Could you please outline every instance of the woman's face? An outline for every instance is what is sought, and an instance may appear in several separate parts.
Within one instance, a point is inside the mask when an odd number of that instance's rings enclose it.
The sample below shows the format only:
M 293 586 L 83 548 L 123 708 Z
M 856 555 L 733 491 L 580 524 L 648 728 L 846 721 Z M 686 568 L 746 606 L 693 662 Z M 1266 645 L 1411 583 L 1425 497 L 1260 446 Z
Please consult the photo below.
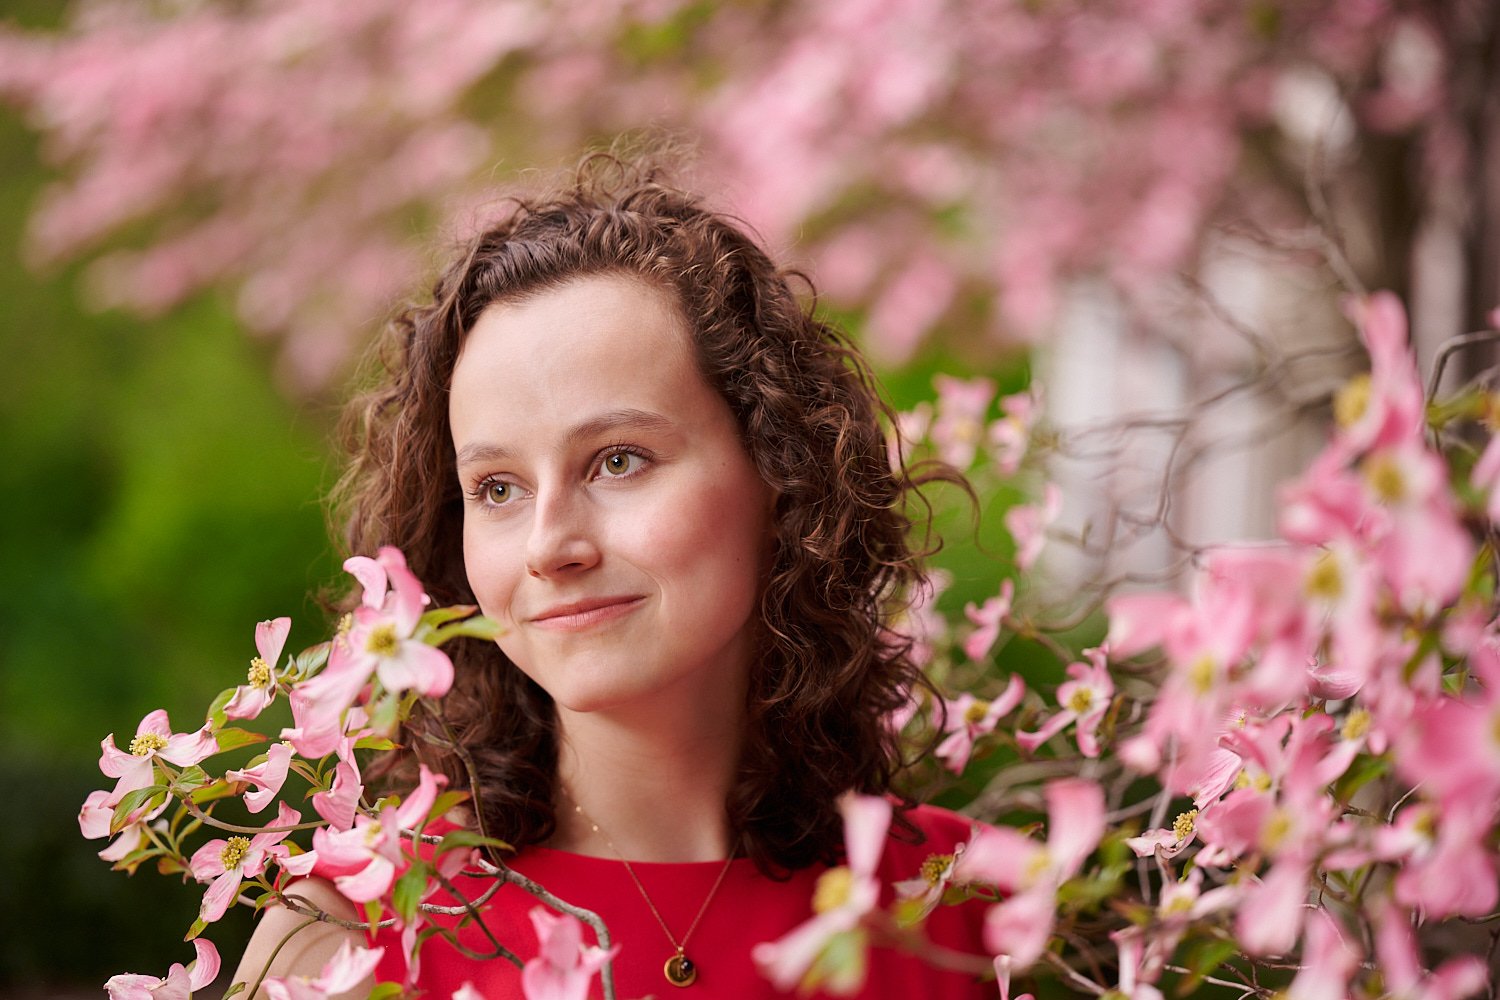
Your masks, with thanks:
M 467 336 L 452 378 L 449 418 L 464 501 L 464 550 L 468 579 L 484 613 L 504 625 L 501 650 L 561 705 L 574 711 L 597 711 L 663 695 L 738 690 L 753 653 L 753 621 L 763 570 L 770 552 L 772 496 L 744 450 L 727 403 L 702 380 L 681 313 L 671 295 L 632 277 L 592 276 L 486 309 Z

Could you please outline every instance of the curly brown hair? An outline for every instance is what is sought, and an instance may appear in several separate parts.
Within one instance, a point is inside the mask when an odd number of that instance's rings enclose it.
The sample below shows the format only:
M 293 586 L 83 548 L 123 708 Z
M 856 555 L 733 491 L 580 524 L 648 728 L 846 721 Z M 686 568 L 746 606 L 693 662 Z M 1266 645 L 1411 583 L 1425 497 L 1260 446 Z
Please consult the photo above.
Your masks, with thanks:
M 448 421 L 448 388 L 465 335 L 485 308 L 588 276 L 620 273 L 670 291 L 692 330 L 700 373 L 729 405 L 754 466 L 775 493 L 775 558 L 760 598 L 759 621 L 765 649 L 750 670 L 745 743 L 726 809 L 731 829 L 762 871 L 772 875 L 839 857 L 842 832 L 835 799 L 846 790 L 887 794 L 903 760 L 887 717 L 927 681 L 912 662 L 909 642 L 884 627 L 891 611 L 918 580 L 921 553 L 913 549 L 907 499 L 919 478 L 890 467 L 881 417 L 890 418 L 864 359 L 839 331 L 818 319 L 793 289 L 805 277 L 777 267 L 740 225 L 662 180 L 660 169 L 602 154 L 589 157 L 563 189 L 508 200 L 502 216 L 477 235 L 437 279 L 430 301 L 399 312 L 379 346 L 379 384 L 352 402 L 344 430 L 352 461 L 334 496 L 350 553 L 396 545 L 438 604 L 473 603 L 462 554 L 462 499 Z M 490 643 L 466 639 L 451 647 L 457 675 L 443 714 L 474 766 L 475 807 L 485 831 L 518 847 L 545 841 L 555 830 L 556 719 L 550 696 Z M 471 784 L 458 753 L 428 744 L 415 751 L 461 788 Z M 920 478 L 952 478 L 940 470 Z

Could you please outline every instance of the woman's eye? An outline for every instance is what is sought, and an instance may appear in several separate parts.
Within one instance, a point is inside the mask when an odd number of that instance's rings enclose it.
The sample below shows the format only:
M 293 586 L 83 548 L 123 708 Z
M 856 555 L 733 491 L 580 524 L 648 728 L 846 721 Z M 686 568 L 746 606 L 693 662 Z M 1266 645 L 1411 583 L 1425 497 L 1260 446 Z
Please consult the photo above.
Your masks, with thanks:
M 619 450 L 607 453 L 601 460 L 599 470 L 602 475 L 612 477 L 622 477 L 638 471 L 644 462 L 642 457 L 631 452 Z
M 492 480 L 481 485 L 479 492 L 483 501 L 488 504 L 496 506 L 506 504 L 511 500 L 513 493 L 513 487 L 508 483 L 496 480 Z

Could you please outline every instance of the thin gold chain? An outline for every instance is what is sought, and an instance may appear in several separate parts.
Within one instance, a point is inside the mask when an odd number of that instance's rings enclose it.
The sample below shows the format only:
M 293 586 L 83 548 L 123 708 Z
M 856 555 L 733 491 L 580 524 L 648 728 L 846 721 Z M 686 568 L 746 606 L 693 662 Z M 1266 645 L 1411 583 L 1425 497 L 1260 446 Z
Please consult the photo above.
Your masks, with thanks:
M 575 800 L 573 809 L 591 828 L 593 832 L 599 834 L 620 861 L 659 925 L 677 953 L 682 956 L 689 941 L 728 873 L 738 848 L 731 850 L 712 888 L 705 898 L 697 914 L 680 943 L 673 935 L 630 863 L 614 844 L 611 838 L 583 810 Z

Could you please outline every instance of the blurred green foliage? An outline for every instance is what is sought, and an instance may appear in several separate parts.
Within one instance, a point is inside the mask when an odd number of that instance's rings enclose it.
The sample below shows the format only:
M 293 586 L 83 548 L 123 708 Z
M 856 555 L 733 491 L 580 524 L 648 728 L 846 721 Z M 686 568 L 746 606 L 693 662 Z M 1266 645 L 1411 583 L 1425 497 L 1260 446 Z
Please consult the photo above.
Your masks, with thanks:
M 0 796 L 13 816 L 0 869 L 0 993 L 18 996 L 64 985 L 97 986 L 114 972 L 161 972 L 192 954 L 172 930 L 190 924 L 199 894 L 148 872 L 129 880 L 93 856 L 106 842 L 86 842 L 77 834 L 76 811 L 87 792 L 111 783 L 97 769 L 99 738 L 114 731 L 124 745 L 145 712 L 165 706 L 179 730 L 194 728 L 215 692 L 241 681 L 253 649 L 254 621 L 283 613 L 294 616 L 294 640 L 315 641 L 324 627 L 323 614 L 307 597 L 334 577 L 319 501 L 327 479 L 328 413 L 299 410 L 272 384 L 269 352 L 245 337 L 224 311 L 208 301 L 154 323 L 81 309 L 76 275 L 38 276 L 20 263 L 22 228 L 44 180 L 34 141 L 14 119 L 0 118 L 0 416 L 0 618 Z M 230 956 L 249 931 L 243 916 L 215 935 Z

